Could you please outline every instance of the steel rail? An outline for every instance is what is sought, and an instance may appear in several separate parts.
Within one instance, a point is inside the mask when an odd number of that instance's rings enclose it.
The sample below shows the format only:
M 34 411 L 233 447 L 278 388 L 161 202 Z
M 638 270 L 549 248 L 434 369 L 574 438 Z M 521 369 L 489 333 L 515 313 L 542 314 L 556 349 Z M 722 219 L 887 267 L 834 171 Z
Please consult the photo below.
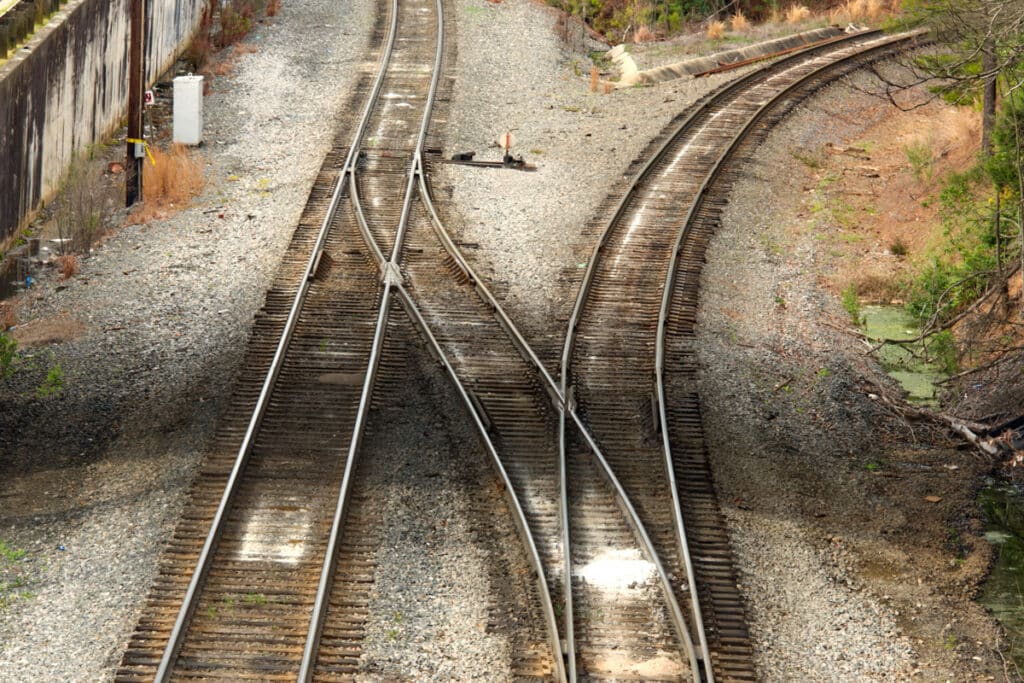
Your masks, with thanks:
M 681 501 L 678 490 L 669 431 L 664 373 L 666 331 L 681 252 L 697 213 L 703 204 L 705 196 L 719 176 L 725 164 L 759 121 L 782 100 L 826 72 L 879 51 L 884 51 L 919 37 L 924 32 L 915 32 L 895 37 L 855 53 L 818 67 L 778 93 L 760 107 L 736 133 L 716 160 L 697 191 L 695 200 L 691 203 L 677 236 L 663 286 L 662 300 L 658 318 L 655 349 L 655 378 L 665 466 L 672 495 L 673 515 L 688 575 L 693 576 L 692 563 L 682 513 Z M 691 592 L 696 609 L 695 617 L 701 624 L 700 635 L 703 649 L 708 648 L 700 614 L 695 583 L 691 577 Z M 709 655 L 705 651 L 707 682 L 712 683 L 714 679 Z
M 384 286 L 368 369 L 364 381 L 361 398 L 346 461 L 344 474 L 336 505 L 304 651 L 299 677 L 300 683 L 307 683 L 312 680 L 337 559 L 342 527 L 350 500 L 356 465 L 377 368 L 386 333 L 393 289 L 402 287 L 399 266 L 416 180 L 420 167 L 419 163 L 436 93 L 444 47 L 444 13 L 442 0 L 434 0 L 437 16 L 437 42 L 430 85 L 426 98 L 404 195 L 402 212 L 400 216 L 390 262 L 381 270 Z M 358 198 L 358 190 L 355 183 L 356 169 L 351 169 L 350 175 L 353 203 L 364 239 L 370 237 L 367 222 Z M 393 0 L 394 4 L 393 27 L 397 25 L 397 0 Z M 382 255 L 374 240 L 370 238 L 375 255 Z M 357 141 L 357 145 L 362 143 L 361 136 Z
M 806 59 L 807 55 L 833 46 L 838 43 L 849 42 L 880 33 L 882 31 L 867 31 L 845 36 L 810 46 L 779 61 L 768 63 L 721 87 L 692 109 L 682 122 L 672 131 L 639 171 L 628 189 L 618 203 L 589 260 L 573 311 L 568 324 L 561 365 L 561 394 L 567 394 L 573 342 L 582 316 L 582 311 L 589 294 L 601 252 L 609 240 L 612 231 L 621 219 L 638 186 L 645 181 L 652 168 L 661 161 L 678 136 L 685 132 L 708 107 L 743 89 L 769 71 L 786 62 Z M 710 654 L 694 579 L 694 574 L 680 512 L 674 513 L 675 523 L 684 568 L 687 574 L 694 624 L 699 639 L 706 681 L 710 683 L 714 681 Z M 674 508 L 681 510 L 675 503 L 679 496 L 675 488 L 674 469 L 667 463 L 669 475 L 673 490 Z M 664 401 L 659 399 L 660 409 L 664 411 Z
M 575 646 L 571 579 L 571 563 L 567 500 L 567 475 L 564 463 L 566 416 L 570 417 L 596 460 L 601 474 L 612 490 L 625 513 L 626 518 L 646 557 L 654 567 L 668 604 L 670 617 L 679 636 L 687 650 L 695 680 L 699 682 L 699 669 L 695 652 L 686 624 L 667 573 L 641 520 L 628 496 L 589 430 L 553 379 L 537 355 L 500 304 L 462 255 L 439 218 L 424 180 L 425 174 L 421 173 L 421 197 L 431 216 L 435 232 L 457 264 L 494 312 L 501 326 L 505 329 L 525 360 L 534 365 L 546 384 L 554 406 L 560 417 L 560 451 L 562 455 L 560 469 L 560 511 L 564 562 L 567 574 L 564 581 L 565 600 L 564 611 L 566 649 L 570 654 L 568 665 L 568 677 L 570 681 L 576 681 Z
M 345 176 L 351 173 L 355 159 L 356 149 L 354 144 L 348 151 L 333 192 L 332 197 L 292 305 L 265 379 L 220 501 L 194 570 L 154 678 L 157 683 L 164 683 L 169 679 L 171 670 L 183 643 L 187 625 L 194 614 L 200 586 L 205 579 L 214 552 L 219 543 L 229 508 L 236 494 L 240 477 L 250 456 L 254 437 L 261 424 L 272 391 L 275 385 L 311 282 L 314 277 L 330 230 L 330 226 L 341 200 Z M 355 139 L 359 141 L 364 131 L 373 103 L 378 96 L 383 79 L 384 69 L 392 51 L 397 17 L 397 0 L 392 0 L 392 19 L 387 47 L 382 53 L 378 74 L 366 104 Z

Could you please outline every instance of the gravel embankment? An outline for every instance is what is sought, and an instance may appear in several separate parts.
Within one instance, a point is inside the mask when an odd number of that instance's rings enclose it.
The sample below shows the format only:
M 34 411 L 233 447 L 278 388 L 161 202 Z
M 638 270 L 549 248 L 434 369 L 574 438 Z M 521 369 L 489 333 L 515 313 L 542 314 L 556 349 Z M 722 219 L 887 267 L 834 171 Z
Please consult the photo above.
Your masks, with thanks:
M 698 339 L 704 419 L 719 499 L 728 519 L 748 604 L 760 675 L 771 681 L 896 680 L 978 680 L 1002 670 L 989 648 L 997 639 L 991 621 L 970 597 L 988 563 L 989 548 L 979 537 L 972 491 L 986 464 L 969 452 L 951 449 L 949 441 L 926 425 L 905 423 L 868 395 L 882 387 L 897 395 L 892 383 L 865 354 L 861 341 L 837 331 L 849 323 L 837 297 L 821 284 L 833 269 L 833 244 L 850 236 L 812 206 L 812 191 L 830 182 L 823 171 L 798 160 L 847 146 L 895 113 L 887 104 L 858 90 L 871 84 L 860 74 L 820 92 L 775 129 L 735 186 L 704 265 Z

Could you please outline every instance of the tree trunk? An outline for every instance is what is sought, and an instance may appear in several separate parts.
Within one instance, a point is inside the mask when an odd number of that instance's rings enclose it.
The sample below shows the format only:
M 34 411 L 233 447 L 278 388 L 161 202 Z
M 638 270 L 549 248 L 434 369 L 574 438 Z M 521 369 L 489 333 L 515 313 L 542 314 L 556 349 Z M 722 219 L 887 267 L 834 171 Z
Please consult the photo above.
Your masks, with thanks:
M 996 57 L 991 39 L 987 39 L 983 51 L 982 68 L 987 78 L 984 86 L 983 97 L 982 141 L 981 145 L 982 153 L 985 157 L 991 154 L 991 138 L 995 123 L 997 88 L 997 79 L 996 72 L 997 68 Z
M 995 205 L 994 220 L 994 231 L 997 278 L 1002 279 L 1002 273 L 1001 232 L 1001 203 L 1002 187 L 998 185 L 996 187 Z

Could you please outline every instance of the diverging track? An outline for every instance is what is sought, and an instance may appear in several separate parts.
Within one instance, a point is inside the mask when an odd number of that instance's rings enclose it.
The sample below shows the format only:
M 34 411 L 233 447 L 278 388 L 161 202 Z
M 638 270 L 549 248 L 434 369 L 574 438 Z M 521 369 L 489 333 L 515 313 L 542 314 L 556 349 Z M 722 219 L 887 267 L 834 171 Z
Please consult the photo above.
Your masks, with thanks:
M 736 130 L 796 102 L 792 84 L 816 78 L 873 42 L 880 54 L 896 45 L 872 34 L 773 63 L 707 99 L 665 142 L 622 202 L 589 266 L 567 337 L 560 381 L 553 378 L 450 239 L 430 198 L 426 141 L 445 53 L 442 0 L 392 0 L 387 24 L 378 26 L 379 73 L 366 76 L 353 101 L 363 101 L 362 116 L 328 155 L 254 332 L 234 402 L 203 467 L 118 673 L 117 679 L 332 680 L 349 678 L 358 672 L 381 520 L 361 504 L 370 494 L 359 482 L 362 441 L 380 366 L 385 387 L 402 382 L 394 360 L 397 310 L 404 310 L 452 381 L 503 484 L 535 576 L 533 601 L 539 618 L 519 640 L 511 674 L 516 678 L 749 679 L 753 674 L 741 604 L 705 458 L 686 336 L 692 333 L 700 261 L 720 204 L 711 191 L 730 141 L 757 139 Z

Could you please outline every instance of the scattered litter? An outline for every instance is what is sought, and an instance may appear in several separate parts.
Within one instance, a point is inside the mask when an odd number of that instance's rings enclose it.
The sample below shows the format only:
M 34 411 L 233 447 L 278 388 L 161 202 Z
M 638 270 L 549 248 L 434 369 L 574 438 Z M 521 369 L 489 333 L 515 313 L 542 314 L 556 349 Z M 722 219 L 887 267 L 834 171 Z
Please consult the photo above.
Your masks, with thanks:
M 929 495 L 924 497 L 924 501 L 931 503 L 938 503 L 943 499 L 939 496 Z

